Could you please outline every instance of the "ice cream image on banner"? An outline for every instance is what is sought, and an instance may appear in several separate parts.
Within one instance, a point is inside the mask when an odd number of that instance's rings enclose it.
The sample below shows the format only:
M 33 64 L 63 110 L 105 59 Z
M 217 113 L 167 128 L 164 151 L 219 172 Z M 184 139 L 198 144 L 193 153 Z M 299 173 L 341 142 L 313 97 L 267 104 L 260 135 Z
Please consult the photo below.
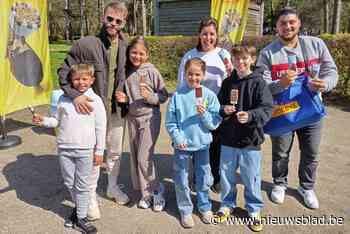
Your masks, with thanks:
M 240 26 L 241 22 L 241 17 L 239 13 L 236 9 L 230 9 L 226 11 L 222 19 L 221 24 L 221 33 L 222 43 L 227 43 L 230 41 L 229 36 L 231 32 L 233 32 Z
M 7 49 L 7 58 L 9 59 L 11 66 L 11 72 L 18 82 L 25 86 L 34 87 L 38 87 L 43 78 L 42 64 L 38 56 L 26 41 L 26 37 L 40 28 L 40 18 L 39 11 L 27 3 L 16 3 L 12 6 L 9 21 L 9 37 Z

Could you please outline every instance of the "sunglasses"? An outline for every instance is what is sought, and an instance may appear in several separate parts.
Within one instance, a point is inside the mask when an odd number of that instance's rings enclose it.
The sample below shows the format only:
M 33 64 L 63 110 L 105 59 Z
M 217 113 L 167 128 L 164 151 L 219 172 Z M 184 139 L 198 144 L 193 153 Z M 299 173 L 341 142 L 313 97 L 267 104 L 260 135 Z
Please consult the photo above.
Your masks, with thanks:
M 110 17 L 112 16 L 107 16 L 106 18 L 108 22 L 108 23 L 112 23 L 114 21 L 117 25 L 122 26 L 124 24 L 124 20 L 116 18 Z

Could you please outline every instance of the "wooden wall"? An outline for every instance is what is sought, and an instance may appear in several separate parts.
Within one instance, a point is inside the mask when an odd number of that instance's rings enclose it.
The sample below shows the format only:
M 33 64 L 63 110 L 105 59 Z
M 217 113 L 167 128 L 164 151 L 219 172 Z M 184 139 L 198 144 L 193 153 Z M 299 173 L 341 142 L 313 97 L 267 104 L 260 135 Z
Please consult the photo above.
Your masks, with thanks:
M 210 15 L 210 0 L 155 0 L 154 8 L 155 16 L 155 35 L 196 35 L 198 30 L 200 20 Z M 252 0 L 249 7 L 248 20 L 245 35 L 246 36 L 262 35 L 262 15 L 263 13 L 261 5 L 256 4 L 256 0 Z

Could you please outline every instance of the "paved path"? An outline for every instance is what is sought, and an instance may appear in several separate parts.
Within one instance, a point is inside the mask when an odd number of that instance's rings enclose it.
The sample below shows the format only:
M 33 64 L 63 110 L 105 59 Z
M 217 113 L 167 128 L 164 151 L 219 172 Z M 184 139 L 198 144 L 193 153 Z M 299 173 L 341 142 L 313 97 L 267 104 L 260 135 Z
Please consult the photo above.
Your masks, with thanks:
M 50 131 L 41 129 L 30 124 L 30 114 L 26 111 L 20 111 L 9 116 L 8 125 L 11 134 L 20 135 L 23 141 L 22 145 L 6 150 L 0 151 L 0 233 L 78 233 L 73 230 L 63 228 L 63 217 L 69 213 L 71 204 L 67 199 L 68 194 L 63 186 L 55 153 L 55 140 Z M 321 209 L 315 211 L 305 208 L 296 191 L 297 183 L 297 164 L 298 158 L 297 145 L 294 146 L 290 168 L 290 183 L 287 193 L 285 204 L 277 206 L 270 201 L 267 196 L 271 186 L 271 163 L 270 142 L 268 138 L 263 147 L 264 156 L 263 163 L 263 195 L 265 202 L 264 214 L 270 217 L 313 217 L 314 224 L 317 217 L 337 217 L 339 221 L 343 221 L 344 225 L 270 225 L 265 227 L 263 233 L 350 233 L 350 111 L 338 108 L 329 107 L 324 129 L 321 151 L 321 160 L 316 189 L 319 196 Z M 164 212 L 155 213 L 150 210 L 140 210 L 135 206 L 127 207 L 119 206 L 104 197 L 107 179 L 105 174 L 101 174 L 98 191 L 100 207 L 103 215 L 102 219 L 95 223 L 101 233 L 251 233 L 247 227 L 242 225 L 203 225 L 196 214 L 195 218 L 196 226 L 191 230 L 185 230 L 180 225 L 175 200 L 175 194 L 171 177 L 171 156 L 172 152 L 169 139 L 163 127 L 156 149 L 156 156 L 157 164 L 160 168 L 160 175 L 165 184 L 167 194 L 166 199 L 168 203 Z M 122 161 L 122 166 L 120 182 L 126 184 L 124 189 L 136 202 L 139 196 L 131 190 L 128 162 L 128 144 L 125 144 L 125 156 Z M 242 186 L 239 184 L 239 206 L 244 208 Z M 213 201 L 214 209 L 219 206 L 217 194 L 211 194 Z M 42 107 L 37 110 L 42 113 L 46 113 L 48 107 Z

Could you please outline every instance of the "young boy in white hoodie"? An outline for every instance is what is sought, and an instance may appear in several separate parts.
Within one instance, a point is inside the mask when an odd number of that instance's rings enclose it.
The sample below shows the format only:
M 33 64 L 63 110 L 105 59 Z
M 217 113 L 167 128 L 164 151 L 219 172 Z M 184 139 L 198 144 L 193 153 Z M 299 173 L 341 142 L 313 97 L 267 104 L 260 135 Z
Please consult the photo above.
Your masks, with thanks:
M 92 65 L 84 64 L 80 64 L 71 66 L 70 77 L 70 81 L 73 88 L 92 99 L 91 105 L 93 106 L 93 110 L 89 115 L 85 115 L 77 113 L 73 103 L 69 97 L 62 95 L 58 102 L 57 111 L 53 117 L 46 117 L 36 114 L 33 117 L 33 122 L 46 127 L 58 128 L 57 137 L 57 148 L 62 175 L 64 182 L 72 197 L 72 201 L 75 203 L 75 207 L 70 217 L 65 222 L 65 227 L 73 227 L 85 233 L 92 234 L 97 233 L 97 229 L 88 221 L 87 216 L 89 201 L 89 179 L 93 165 L 101 165 L 103 160 L 103 154 L 105 147 L 106 125 L 106 113 L 104 105 L 101 98 L 95 94 L 91 87 L 94 81 L 94 69 Z

